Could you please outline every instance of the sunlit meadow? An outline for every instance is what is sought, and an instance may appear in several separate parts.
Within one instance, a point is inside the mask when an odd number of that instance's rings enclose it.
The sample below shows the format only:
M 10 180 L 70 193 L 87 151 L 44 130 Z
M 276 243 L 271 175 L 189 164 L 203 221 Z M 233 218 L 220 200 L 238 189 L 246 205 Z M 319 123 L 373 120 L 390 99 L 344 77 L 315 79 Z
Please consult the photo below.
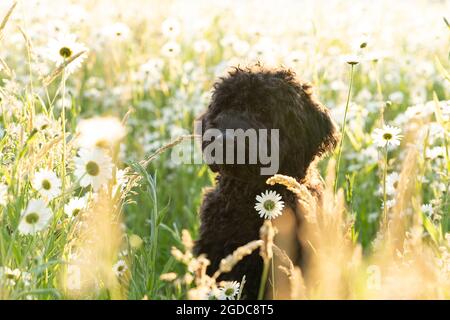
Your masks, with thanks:
M 0 299 L 238 299 L 243 283 L 222 283 L 215 280 L 253 250 L 260 250 L 266 266 L 275 258 L 275 267 L 288 281 L 276 281 L 275 297 L 302 299 L 331 299 L 450 298 L 450 149 L 450 72 L 450 1 L 264 1 L 30 0 L 1 0 L 0 11 Z M 175 144 L 190 145 L 194 119 L 207 107 L 213 82 L 232 66 L 244 66 L 258 62 L 268 67 L 283 66 L 293 69 L 299 77 L 312 83 L 320 100 L 330 109 L 342 135 L 342 144 L 319 164 L 327 185 L 324 206 L 313 202 L 306 190 L 287 177 L 277 175 L 267 182 L 285 184 L 303 200 L 299 204 L 308 212 L 302 236 L 311 251 L 310 271 L 303 275 L 272 243 L 274 231 L 269 221 L 264 224 L 260 240 L 254 241 L 223 260 L 215 276 L 206 276 L 207 259 L 191 255 L 199 224 L 198 213 L 204 188 L 214 184 L 214 176 L 204 164 L 175 165 L 170 156 Z

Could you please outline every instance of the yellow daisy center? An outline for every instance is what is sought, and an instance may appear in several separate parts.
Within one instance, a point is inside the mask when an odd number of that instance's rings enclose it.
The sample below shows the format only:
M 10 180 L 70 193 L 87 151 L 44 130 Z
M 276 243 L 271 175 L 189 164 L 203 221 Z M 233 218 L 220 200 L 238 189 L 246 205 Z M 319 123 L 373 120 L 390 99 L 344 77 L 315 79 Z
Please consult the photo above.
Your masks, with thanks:
M 98 140 L 95 145 L 100 148 L 105 148 L 106 150 L 109 146 L 108 141 L 104 140 Z
M 51 188 L 51 184 L 49 180 L 46 179 L 42 181 L 42 188 L 46 190 L 50 190 Z
M 97 163 L 93 161 L 89 161 L 86 165 L 85 167 L 88 174 L 92 176 L 97 176 L 99 173 L 100 172 L 100 168 L 98 164 Z
M 33 213 L 26 214 L 28 215 L 25 217 L 25 221 L 30 224 L 35 224 L 37 223 L 39 219 L 39 215 L 38 214 L 33 212 Z
M 234 290 L 233 288 L 229 288 L 225 290 L 225 295 L 229 296 L 233 295 L 234 291 Z
M 275 207 L 275 202 L 271 200 L 266 200 L 263 205 L 266 210 L 268 211 L 272 211 Z
M 16 278 L 14 274 L 10 273 L 8 273 L 5 275 L 7 279 L 12 280 L 14 280 Z
M 66 59 L 71 57 L 72 55 L 72 50 L 70 48 L 66 47 L 62 47 L 59 51 L 59 53 L 62 57 Z

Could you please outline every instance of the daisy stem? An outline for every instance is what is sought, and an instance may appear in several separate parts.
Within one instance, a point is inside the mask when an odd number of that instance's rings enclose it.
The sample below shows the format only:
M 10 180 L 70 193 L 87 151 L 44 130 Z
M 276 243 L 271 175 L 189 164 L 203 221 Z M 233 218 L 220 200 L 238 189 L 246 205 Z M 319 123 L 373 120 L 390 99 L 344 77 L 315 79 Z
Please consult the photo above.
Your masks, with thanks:
M 383 209 L 383 222 L 386 227 L 387 223 L 387 202 L 386 183 L 387 174 L 388 162 L 388 145 L 387 142 L 384 151 L 384 161 L 383 180 L 383 204 L 384 202 Z
M 378 98 L 381 103 L 383 100 L 383 92 L 380 79 L 380 74 L 379 69 L 378 62 L 374 62 L 374 67 L 376 83 Z M 383 105 L 381 114 L 382 120 L 383 124 L 384 122 L 384 113 L 383 111 L 384 107 L 384 103 Z
M 274 260 L 272 257 L 271 262 L 271 270 L 272 286 L 272 299 L 275 299 L 275 281 L 274 264 Z
M 350 82 L 347 97 L 342 126 L 341 133 L 341 138 L 338 151 L 338 155 L 336 167 L 336 177 L 334 183 L 334 194 L 336 194 L 338 184 L 339 176 L 340 165 L 342 153 L 343 143 L 345 136 L 346 122 L 349 105 L 352 87 L 353 83 L 354 65 L 352 64 L 351 63 Z
M 66 72 L 65 67 L 62 72 L 62 109 L 61 113 L 62 129 L 63 140 L 62 138 L 63 145 L 62 156 L 61 170 L 62 190 L 62 194 L 64 194 L 65 190 L 65 184 L 66 168 L 65 164 L 66 160 L 66 128 L 65 109 L 66 81 Z
M 264 295 L 266 284 L 266 283 L 268 276 L 269 266 L 269 262 L 266 258 L 264 262 L 263 270 L 261 278 L 260 285 L 257 298 L 258 300 L 262 300 Z

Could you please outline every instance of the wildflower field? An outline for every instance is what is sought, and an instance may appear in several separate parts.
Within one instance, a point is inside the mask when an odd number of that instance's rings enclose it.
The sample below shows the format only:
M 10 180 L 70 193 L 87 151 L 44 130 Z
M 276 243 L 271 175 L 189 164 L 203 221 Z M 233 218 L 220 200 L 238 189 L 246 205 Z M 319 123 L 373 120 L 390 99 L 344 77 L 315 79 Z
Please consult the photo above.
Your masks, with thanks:
M 450 1 L 374 1 L 265 1 L 29 0 L 1 0 L 0 7 L 0 299 L 239 299 L 243 282 L 219 282 L 218 276 L 254 250 L 260 250 L 265 262 L 282 253 L 270 247 L 274 231 L 268 218 L 262 229 L 262 240 L 255 240 L 225 259 L 215 276 L 205 275 L 207 257 L 195 257 L 191 251 L 199 229 L 198 213 L 204 189 L 214 184 L 214 174 L 203 163 L 175 164 L 174 153 L 196 147 L 192 138 L 194 121 L 209 105 L 213 83 L 233 66 L 260 65 L 291 68 L 301 79 L 311 82 L 320 101 L 327 106 L 341 133 L 341 144 L 318 164 L 327 186 L 322 207 L 313 202 L 298 183 L 285 176 L 274 176 L 267 182 L 284 184 L 304 201 L 300 204 L 309 213 L 304 234 L 313 249 L 311 272 L 305 274 L 289 263 L 282 266 L 290 285 L 275 289 L 294 299 L 450 299 Z M 261 203 L 270 196 L 281 215 L 282 204 L 278 194 L 268 194 L 250 199 L 263 219 L 271 216 Z

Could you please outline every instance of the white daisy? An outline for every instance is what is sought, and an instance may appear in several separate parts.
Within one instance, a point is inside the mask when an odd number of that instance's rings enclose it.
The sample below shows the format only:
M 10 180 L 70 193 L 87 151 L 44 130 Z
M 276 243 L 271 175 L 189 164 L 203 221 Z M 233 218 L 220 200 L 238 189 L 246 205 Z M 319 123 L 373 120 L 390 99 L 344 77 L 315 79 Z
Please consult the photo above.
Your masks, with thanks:
M 29 286 L 31 285 L 32 277 L 31 273 L 23 271 L 21 273 L 21 279 L 24 285 L 25 286 Z
M 373 222 L 377 220 L 379 216 L 379 213 L 377 212 L 371 212 L 373 213 L 369 213 L 368 216 L 368 220 L 369 222 Z
M 361 35 L 355 39 L 356 40 L 352 43 L 352 47 L 357 50 L 358 49 L 362 49 L 366 48 L 369 42 L 370 42 L 370 38 L 365 34 L 363 34 Z
M 218 300 L 221 295 L 221 290 L 215 287 L 208 292 L 207 296 L 207 300 Z
M 399 91 L 395 91 L 389 95 L 389 100 L 397 104 L 401 104 L 404 100 L 404 96 L 403 92 Z
M 103 34 L 108 38 L 111 40 L 119 41 L 123 41 L 129 38 L 130 34 L 131 34 L 130 29 L 126 24 L 118 22 L 104 28 L 103 30 Z
M 425 214 L 429 216 L 432 216 L 433 212 L 433 208 L 431 204 L 424 204 L 422 205 L 421 206 L 421 211 Z
M 31 183 L 34 189 L 39 192 L 40 195 L 49 201 L 60 195 L 61 191 L 61 181 L 54 172 L 46 169 L 41 169 L 35 174 L 33 179 Z
M 113 266 L 113 270 L 116 275 L 116 276 L 120 277 L 124 275 L 128 268 L 126 263 L 124 260 L 120 260 L 115 264 Z
M 51 40 L 48 46 L 47 53 L 48 51 L 48 58 L 56 63 L 57 66 L 59 66 L 66 61 L 71 58 L 75 55 L 83 51 L 88 51 L 84 44 L 77 42 L 77 37 L 72 34 L 61 34 L 55 39 Z M 71 74 L 79 68 L 86 57 L 86 54 L 83 54 L 66 66 L 66 72 L 67 75 Z
M 181 50 L 180 46 L 177 42 L 173 41 L 169 41 L 171 42 L 168 42 L 163 46 L 161 50 L 161 54 L 166 57 L 171 58 L 175 57 L 179 54 Z
M 195 52 L 200 54 L 205 53 L 206 53 L 211 50 L 212 47 L 209 41 L 203 39 L 195 42 L 193 46 Z
M 239 39 L 236 35 L 232 34 L 228 34 L 228 35 L 223 36 L 219 42 L 222 47 L 231 47 L 233 43 Z
M 387 209 L 391 209 L 396 205 L 396 201 L 395 199 L 391 199 L 386 201 L 387 207 Z M 384 210 L 384 201 L 381 205 L 381 209 Z
M 423 204 L 421 207 L 421 211 L 428 216 L 434 221 L 438 221 L 442 219 L 442 215 L 436 210 L 433 209 L 433 205 L 431 204 Z
M 51 125 L 51 121 L 46 115 L 42 114 L 37 114 L 34 118 L 33 124 L 33 128 L 39 131 L 42 131 L 46 129 Z
M 114 117 L 94 117 L 94 118 L 82 120 L 78 124 L 76 129 L 78 136 L 76 141 L 78 146 L 84 148 L 91 148 L 95 147 L 104 148 L 111 148 L 117 145 L 126 135 L 126 130 L 120 120 Z
M 238 39 L 232 43 L 232 48 L 236 55 L 240 56 L 244 56 L 249 50 L 250 49 L 250 45 L 247 41 Z
M 127 257 L 129 253 L 127 249 L 123 249 L 125 250 L 120 251 L 118 255 L 119 257 L 124 258 L 122 257 Z
M 72 108 L 73 102 L 72 98 L 69 95 L 64 98 L 60 98 L 55 102 L 55 106 L 59 109 L 63 109 L 63 108 L 67 110 Z
M 266 192 L 261 194 L 256 197 L 257 202 L 254 208 L 257 210 L 261 218 L 269 219 L 273 219 L 281 215 L 284 207 L 284 202 L 280 200 L 282 200 L 281 196 L 274 191 L 267 190 Z
M 277 48 L 271 41 L 267 39 L 264 39 L 259 41 L 250 49 L 249 54 L 249 59 L 253 61 L 264 60 L 266 64 L 267 63 L 270 64 L 274 59 L 276 52 Z
M 173 18 L 167 18 L 162 24 L 161 30 L 164 36 L 170 38 L 174 38 L 178 36 L 181 28 L 178 20 Z
M 435 146 L 437 147 L 429 148 L 426 151 L 426 157 L 433 160 L 438 159 L 443 159 L 445 158 L 445 154 L 446 152 L 445 147 L 439 146 Z
M 0 206 L 5 206 L 7 205 L 8 195 L 8 186 L 6 184 L 2 183 L 0 183 Z
M 395 195 L 398 184 L 400 177 L 400 175 L 396 172 L 394 172 L 386 176 L 386 194 L 390 196 L 391 196 Z
M 345 63 L 352 65 L 356 65 L 356 64 L 360 63 L 361 59 L 362 58 L 358 55 L 352 54 L 350 55 L 346 55 L 342 57 L 342 60 L 346 62 Z
M 220 292 L 218 298 L 220 300 L 234 300 L 239 293 L 240 285 L 237 281 L 231 281 L 229 282 L 225 282 L 223 286 L 220 288 Z
M 24 235 L 33 234 L 43 230 L 48 226 L 49 222 L 53 215 L 51 210 L 47 207 L 44 201 L 40 199 L 33 199 L 30 200 L 26 209 L 22 212 L 21 216 L 21 220 L 18 227 L 19 232 Z
M 387 125 L 384 125 L 383 128 L 376 128 L 373 132 L 372 136 L 375 144 L 379 147 L 391 146 L 395 147 L 400 145 L 400 142 L 403 136 L 399 133 L 401 133 L 401 129 L 399 128 Z
M 140 66 L 138 74 L 139 80 L 154 80 L 155 82 L 160 80 L 162 75 L 162 73 L 164 66 L 164 61 L 161 59 L 156 58 L 154 59 L 149 59 L 147 62 Z
M 13 286 L 16 284 L 20 277 L 21 273 L 19 269 L 11 269 L 8 267 L 0 267 L 0 284 L 2 284 L 2 283 L 6 286 Z
M 91 185 L 94 191 L 98 191 L 100 187 L 109 181 L 112 177 L 112 167 L 113 169 L 112 159 L 99 148 L 94 148 L 90 149 L 80 149 L 79 154 L 75 159 L 75 174 L 80 181 L 80 186 L 85 187 Z
M 64 211 L 67 215 L 67 216 L 71 218 L 75 218 L 82 211 L 87 208 L 87 201 L 86 197 L 73 197 L 64 207 Z
M 300 51 L 292 51 L 287 54 L 284 60 L 285 60 L 285 64 L 290 67 L 296 66 L 298 63 L 303 62 L 306 60 L 306 57 L 304 53 Z
M 118 193 L 119 192 L 123 191 L 123 190 L 128 182 L 129 178 L 130 177 L 126 175 L 126 171 L 121 169 L 118 169 L 116 172 L 116 182 L 113 187 L 113 193 L 114 195 Z

